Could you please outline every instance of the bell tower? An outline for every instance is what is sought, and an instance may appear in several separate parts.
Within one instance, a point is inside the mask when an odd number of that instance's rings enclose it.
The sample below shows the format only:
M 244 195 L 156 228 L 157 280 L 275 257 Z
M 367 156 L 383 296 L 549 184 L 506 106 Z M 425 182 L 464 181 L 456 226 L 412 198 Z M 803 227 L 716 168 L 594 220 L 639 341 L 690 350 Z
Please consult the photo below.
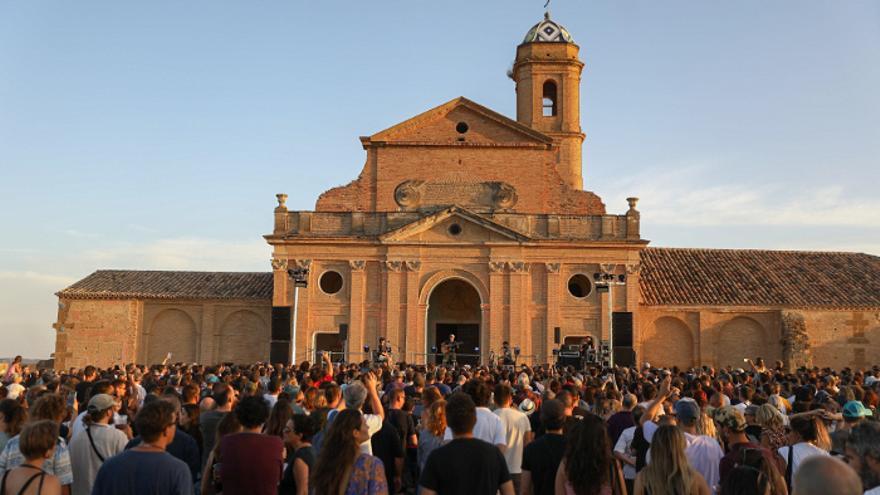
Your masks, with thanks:
M 554 138 L 559 150 L 557 168 L 563 179 L 573 188 L 579 190 L 583 189 L 582 166 L 582 146 L 585 136 L 581 130 L 579 110 L 579 92 L 581 75 L 584 65 L 578 58 L 579 47 L 574 42 L 566 29 L 552 20 L 548 11 L 543 20 L 530 29 L 522 43 L 517 47 L 516 58 L 510 75 L 516 84 L 518 121 Z

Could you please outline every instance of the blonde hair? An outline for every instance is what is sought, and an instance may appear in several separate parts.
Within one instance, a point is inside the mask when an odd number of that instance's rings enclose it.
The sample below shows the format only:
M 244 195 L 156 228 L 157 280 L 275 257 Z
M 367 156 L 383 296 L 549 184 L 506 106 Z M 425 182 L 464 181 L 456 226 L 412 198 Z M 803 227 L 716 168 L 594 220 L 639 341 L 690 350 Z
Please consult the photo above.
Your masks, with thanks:
M 686 441 L 683 433 L 676 426 L 668 425 L 659 427 L 653 436 L 651 444 L 651 462 L 642 470 L 643 482 L 646 492 L 652 495 L 673 495 L 690 493 L 694 478 L 694 473 L 685 454 Z
M 704 411 L 702 411 L 697 421 L 696 426 L 698 434 L 705 435 L 716 439 L 717 440 L 719 436 L 716 426 L 712 418 Z
M 755 419 L 758 425 L 765 429 L 781 429 L 784 425 L 784 419 L 781 412 L 771 404 L 765 403 L 758 408 L 755 415 Z

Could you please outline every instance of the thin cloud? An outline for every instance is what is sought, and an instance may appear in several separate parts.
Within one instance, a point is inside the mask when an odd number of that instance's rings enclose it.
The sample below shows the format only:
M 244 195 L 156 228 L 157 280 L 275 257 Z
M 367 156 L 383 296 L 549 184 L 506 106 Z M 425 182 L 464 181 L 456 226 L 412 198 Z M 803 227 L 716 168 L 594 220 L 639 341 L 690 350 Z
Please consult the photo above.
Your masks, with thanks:
M 677 169 L 665 170 L 661 174 L 654 170 L 620 180 L 611 187 L 612 193 L 609 197 L 621 197 L 635 193 L 641 198 L 639 205 L 643 220 L 658 225 L 687 226 L 764 225 L 774 226 L 830 226 L 871 228 L 880 226 L 880 199 L 849 196 L 841 185 L 836 185 L 814 188 L 793 188 L 776 185 L 754 185 L 741 183 L 707 186 L 718 181 L 710 176 L 712 169 L 704 166 L 684 166 Z

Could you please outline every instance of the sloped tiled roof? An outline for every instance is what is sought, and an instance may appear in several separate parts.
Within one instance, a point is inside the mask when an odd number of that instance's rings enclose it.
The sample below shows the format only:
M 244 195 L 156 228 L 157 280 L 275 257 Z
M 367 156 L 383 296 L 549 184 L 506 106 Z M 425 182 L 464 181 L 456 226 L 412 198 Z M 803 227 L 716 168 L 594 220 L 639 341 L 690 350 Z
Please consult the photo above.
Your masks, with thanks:
M 273 291 L 273 274 L 269 272 L 262 273 L 244 272 L 200 272 L 178 271 L 99 270 L 57 293 L 59 297 L 75 299 L 262 299 L 271 300 Z
M 880 257 L 857 253 L 752 250 L 716 249 L 648 248 L 641 254 L 640 289 L 643 303 L 649 305 L 724 306 L 769 306 L 846 308 L 865 307 L 880 308 Z

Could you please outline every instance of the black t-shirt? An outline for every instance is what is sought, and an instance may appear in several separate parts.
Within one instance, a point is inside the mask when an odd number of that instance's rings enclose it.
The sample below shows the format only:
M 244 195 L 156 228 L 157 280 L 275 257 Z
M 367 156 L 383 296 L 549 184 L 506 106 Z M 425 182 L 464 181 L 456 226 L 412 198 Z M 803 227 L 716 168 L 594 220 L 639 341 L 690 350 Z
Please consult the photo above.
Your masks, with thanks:
M 387 415 L 389 420 L 395 428 L 396 428 L 402 444 L 405 449 L 407 439 L 412 435 L 416 435 L 415 427 L 415 423 L 411 414 L 399 409 L 392 409 L 394 410 L 389 410 Z
M 397 475 L 395 459 L 404 458 L 405 456 L 404 446 L 400 439 L 398 431 L 389 420 L 385 420 L 380 430 L 370 438 L 373 455 L 377 457 L 383 462 L 386 476 L 389 486 L 393 486 L 393 479 Z
M 565 448 L 565 439 L 563 435 L 547 433 L 543 435 L 525 447 L 522 460 L 522 469 L 531 473 L 534 495 L 553 495 L 555 487 L 555 477 L 560 463 L 563 457 Z
M 75 387 L 76 395 L 76 399 L 79 406 L 79 410 L 85 410 L 85 407 L 87 399 L 87 393 L 90 388 L 94 382 L 90 381 L 80 381 Z
M 419 483 L 423 487 L 436 491 L 440 495 L 452 494 L 479 495 L 495 495 L 500 486 L 511 479 L 504 457 L 496 446 L 475 438 L 459 438 L 432 451 L 428 458 Z
M 313 447 L 307 446 L 296 450 L 291 458 L 284 471 L 279 486 L 279 495 L 295 495 L 297 492 L 296 480 L 294 474 L 293 467 L 297 459 L 301 459 L 308 467 L 310 474 L 314 465 L 316 457 Z

